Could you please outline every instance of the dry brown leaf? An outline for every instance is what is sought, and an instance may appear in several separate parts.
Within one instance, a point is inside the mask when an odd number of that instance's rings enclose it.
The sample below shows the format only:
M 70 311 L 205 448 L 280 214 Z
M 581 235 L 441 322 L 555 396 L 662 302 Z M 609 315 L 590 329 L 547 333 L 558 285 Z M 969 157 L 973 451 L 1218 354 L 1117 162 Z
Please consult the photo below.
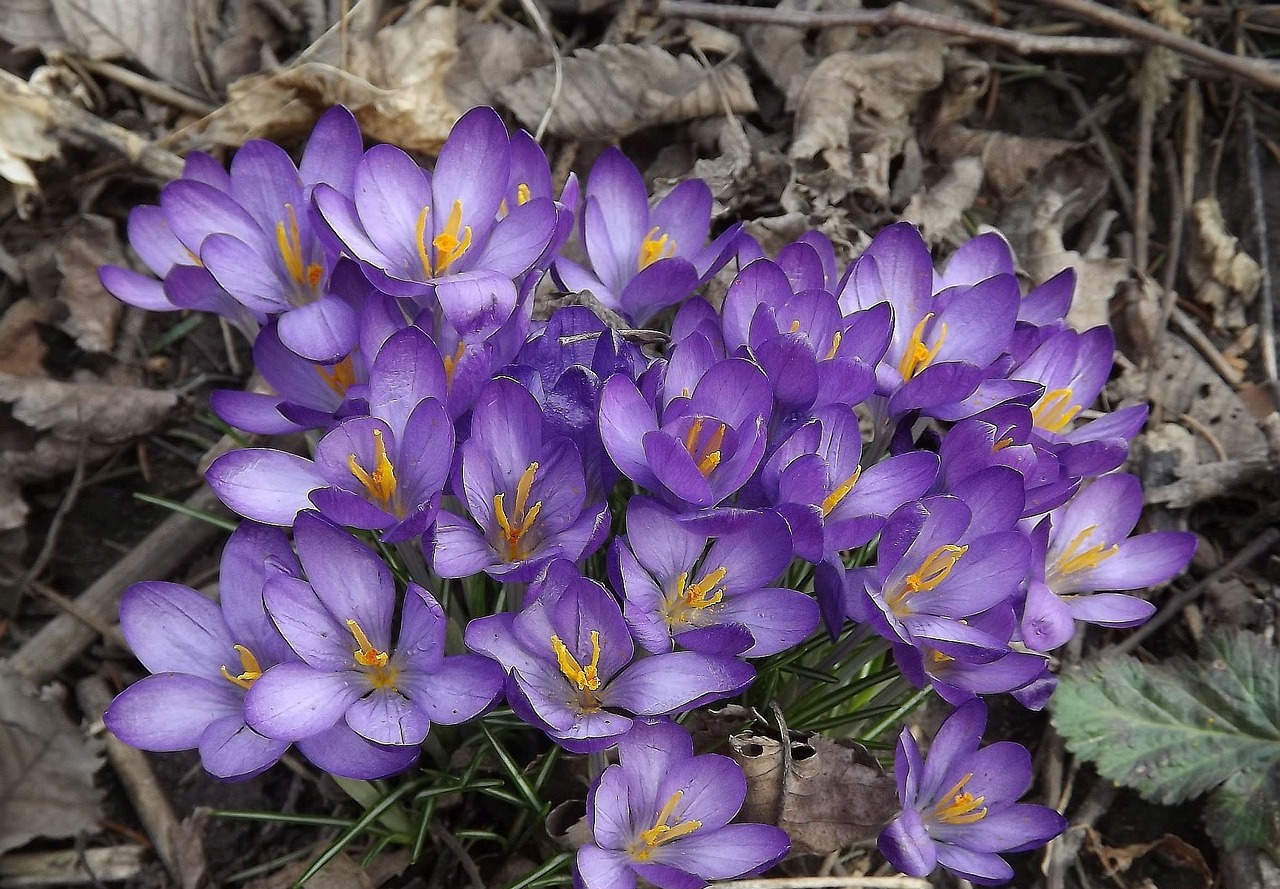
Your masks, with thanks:
M 403 17 L 392 25 L 375 30 L 370 38 L 352 36 L 346 67 L 339 66 L 338 41 L 329 39 L 308 55 L 308 60 L 280 70 L 241 78 L 228 87 L 228 103 L 208 118 L 202 136 L 223 145 L 238 145 L 251 138 L 288 139 L 307 133 L 323 109 L 340 102 L 352 110 L 368 138 L 393 143 L 407 150 L 436 154 L 460 114 L 446 97 L 444 82 L 457 54 L 455 10 L 446 6 L 433 6 Z
M 775 738 L 747 732 L 730 737 L 731 754 L 743 769 L 749 785 L 743 812 L 744 820 L 775 824 L 788 832 L 794 853 L 829 854 L 877 835 L 896 805 L 896 790 L 893 778 L 885 774 L 867 748 L 846 739 L 831 739 L 815 734 L 791 734 L 789 753 Z
M 0 319 L 0 373 L 11 374 L 18 376 L 44 376 L 42 362 L 47 350 L 39 334 L 39 325 L 51 323 L 54 319 L 54 304 L 50 301 L 25 297 L 12 303 Z
M 1107 876 L 1113 879 L 1129 870 L 1136 861 L 1154 852 L 1184 869 L 1192 871 L 1202 880 L 1202 886 L 1206 889 L 1214 882 L 1213 874 L 1199 850 L 1176 835 L 1167 833 L 1154 841 L 1115 847 L 1104 844 L 1099 834 L 1092 828 L 1088 828 L 1086 834 L 1086 848 L 1096 856 Z
M 471 14 L 461 13 L 458 55 L 445 80 L 446 95 L 453 107 L 462 108 L 494 104 L 499 90 L 518 79 L 529 70 L 547 63 L 549 59 L 547 45 L 526 27 L 514 23 L 476 22 Z
M 942 82 L 945 46 L 940 35 L 901 31 L 898 38 L 878 49 L 836 53 L 822 60 L 810 73 L 797 100 L 795 135 L 789 154 L 796 159 L 819 158 L 836 174 L 852 178 L 858 190 L 864 190 L 882 204 L 888 204 L 890 165 L 915 133 L 911 118 L 923 96 Z
M 563 85 L 547 128 L 552 135 L 582 139 L 613 140 L 653 125 L 733 113 L 751 113 L 758 109 L 744 71 L 733 63 L 722 63 L 708 70 L 691 55 L 676 56 L 655 45 L 606 45 L 578 50 L 563 62 Z M 549 65 L 534 70 L 499 91 L 499 98 L 527 128 L 536 128 L 550 104 L 554 85 L 554 67 Z
M 1248 323 L 1245 308 L 1253 302 L 1259 290 L 1262 276 L 1259 264 L 1241 248 L 1238 239 L 1227 231 L 1221 207 L 1216 198 L 1206 197 L 1195 202 L 1191 208 L 1194 242 L 1187 259 L 1187 274 L 1196 290 L 1196 300 L 1213 311 L 1215 326 L 1224 329 L 1240 329 Z
M 937 153 L 939 160 L 945 163 L 961 157 L 977 157 L 981 159 L 986 183 L 997 197 L 1006 198 L 1020 190 L 1030 179 L 1064 154 L 1082 149 L 1080 143 L 1058 139 L 1024 137 L 1000 132 L 972 130 L 958 125 L 953 125 L 944 128 L 931 136 L 927 146 Z
M 17 528 L 23 525 L 28 507 L 17 494 L 20 484 L 47 478 L 75 467 L 80 460 L 91 461 L 105 456 L 119 445 L 159 427 L 181 400 L 176 393 L 96 383 L 73 383 L 0 374 L 0 530 Z
M 67 837 L 96 827 L 98 819 L 98 795 L 92 779 L 100 764 L 98 749 L 69 720 L 55 702 L 39 700 L 30 689 L 21 688 L 11 672 L 0 668 L 0 854 L 23 845 L 37 836 Z
M 98 269 L 102 264 L 129 265 L 120 246 L 115 223 L 101 216 L 85 215 L 59 242 L 55 254 L 57 267 L 62 276 L 57 291 L 57 299 L 67 307 L 67 316 L 60 326 L 75 339 L 80 347 L 89 352 L 106 352 L 111 350 L 115 341 L 115 331 L 124 305 L 104 289 L 98 275 Z
M 933 187 L 916 193 L 903 211 L 901 218 L 918 226 L 929 245 L 936 245 L 945 240 L 957 244 L 966 239 L 967 235 L 963 227 L 963 213 L 972 207 L 979 193 L 983 180 L 983 164 L 978 158 L 962 156 L 954 161 L 946 175 Z
M 65 34 L 54 13 L 50 0 L 6 0 L 0 20 L 0 37 L 20 49 L 37 48 L 46 54 L 67 49 Z
M 11 102 L 0 94 L 0 177 L 18 188 L 38 192 L 39 188 L 37 180 L 29 163 L 48 160 L 58 155 L 58 143 L 49 134 L 46 117 Z
M 401 849 L 379 855 L 368 869 L 363 868 L 351 857 L 344 853 L 339 854 L 308 880 L 306 885 L 312 889 L 375 889 L 403 871 L 408 862 L 408 849 Z M 297 879 L 310 865 L 310 859 L 289 864 L 277 871 L 248 883 L 246 889 L 291 889 Z M 317 850 L 317 856 L 325 849 L 322 845 Z
M 50 0 L 56 16 L 70 44 L 81 54 L 94 59 L 126 59 L 138 61 L 162 81 L 197 91 L 202 86 L 196 65 L 196 56 L 189 29 L 188 3 L 171 0 Z

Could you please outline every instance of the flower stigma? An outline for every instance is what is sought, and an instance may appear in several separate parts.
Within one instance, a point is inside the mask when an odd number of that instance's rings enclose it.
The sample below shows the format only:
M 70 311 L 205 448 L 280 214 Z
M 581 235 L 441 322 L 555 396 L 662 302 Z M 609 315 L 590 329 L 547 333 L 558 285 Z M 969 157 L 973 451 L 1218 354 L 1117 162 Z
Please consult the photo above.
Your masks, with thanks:
M 600 634 L 597 629 L 590 632 L 591 658 L 585 666 L 581 665 L 558 635 L 551 635 L 550 642 L 562 675 L 582 693 L 581 707 L 585 710 L 599 710 L 600 701 L 595 692 L 599 690 L 601 681 L 598 671 L 599 660 L 601 655 Z
M 714 471 L 721 461 L 721 449 L 727 424 L 717 421 L 712 421 L 715 425 L 715 431 L 710 434 L 705 442 L 702 440 L 705 422 L 705 418 L 699 417 L 694 419 L 685 435 L 684 444 L 686 450 L 694 460 L 699 472 L 706 478 Z
M 429 248 L 426 239 L 427 226 L 430 214 L 430 207 L 423 207 L 416 226 L 416 245 L 423 272 L 427 277 L 432 278 L 445 274 L 449 269 L 470 247 L 472 239 L 472 227 L 462 225 L 462 202 L 456 198 L 443 230 L 432 239 Z M 436 256 L 432 259 L 432 248 Z
M 860 464 L 854 468 L 853 473 L 825 497 L 821 503 L 822 513 L 824 518 L 832 512 L 852 490 L 858 481 L 862 470 Z
M 1039 398 L 1031 410 L 1033 422 L 1044 430 L 1057 433 L 1065 429 L 1080 411 L 1082 406 L 1072 404 L 1073 393 L 1070 387 L 1066 387 L 1047 391 Z
M 683 791 L 677 790 L 668 799 L 656 818 L 653 826 L 640 832 L 638 842 L 634 843 L 629 851 L 634 859 L 640 861 L 647 861 L 655 849 L 664 844 L 688 835 L 702 827 L 702 822 L 698 820 L 681 821 L 673 825 L 667 823 L 683 796 Z
M 378 689 L 394 688 L 398 672 L 395 668 L 388 666 L 390 658 L 388 652 L 374 647 L 355 619 L 348 619 L 346 623 L 358 646 L 353 653 L 357 665 L 371 669 L 367 673 L 373 686 Z
M 1085 549 L 1080 549 L 1098 527 L 1095 523 L 1086 527 L 1072 538 L 1064 550 L 1058 555 L 1048 576 L 1048 580 L 1053 581 L 1059 580 L 1070 574 L 1098 567 L 1101 563 L 1115 554 L 1120 549 L 1117 544 L 1107 545 L 1105 541 Z
M 501 534 L 501 540 L 505 561 L 512 562 L 527 558 L 529 549 L 525 542 L 525 538 L 532 528 L 542 508 L 542 500 L 536 501 L 530 506 L 527 505 L 535 475 L 539 467 L 538 462 L 532 462 L 522 474 L 517 484 L 512 512 L 509 518 L 505 508 L 505 493 L 495 494 L 493 499 L 494 517 Z
M 676 242 L 665 233 L 658 236 L 659 228 L 655 226 L 649 230 L 641 244 L 637 263 L 638 271 L 642 271 L 650 265 L 659 260 L 669 258 L 675 254 L 677 247 Z
M 276 230 L 277 247 L 287 270 L 295 284 L 313 289 L 318 285 L 324 273 L 324 266 L 318 263 L 304 264 L 302 255 L 303 251 L 298 223 L 294 209 L 291 203 L 284 204 L 288 219 L 287 224 L 283 221 L 277 223 Z
M 397 484 L 393 467 L 388 457 L 382 430 L 377 429 L 373 431 L 375 453 L 373 471 L 363 469 L 354 453 L 348 457 L 348 466 L 351 473 L 362 485 L 369 495 L 385 507 L 390 506 L 396 494 Z
M 947 334 L 947 324 L 940 324 L 936 341 L 932 347 L 926 347 L 923 342 L 925 328 L 935 313 L 928 313 L 916 324 L 897 369 L 904 382 L 910 380 L 930 365 L 945 342 Z
M 349 355 L 331 366 L 315 365 L 316 371 L 329 389 L 339 396 L 345 396 L 348 389 L 355 381 L 355 375 L 352 357 Z
M 250 688 L 253 682 L 262 676 L 262 671 L 258 661 L 248 648 L 242 645 L 237 644 L 233 647 L 239 656 L 242 672 L 233 676 L 225 665 L 220 666 L 220 673 L 224 679 L 246 690 Z
M 984 796 L 975 797 L 962 789 L 973 776 L 973 773 L 968 773 L 961 778 L 942 798 L 932 811 L 933 818 L 946 824 L 961 825 L 976 823 L 985 817 L 988 810 L 983 806 Z
M 936 549 L 925 558 L 918 569 L 907 576 L 900 591 L 887 601 L 890 609 L 897 616 L 904 616 L 911 613 L 906 601 L 915 593 L 933 590 L 946 579 L 955 565 L 968 549 L 967 545 L 945 545 Z

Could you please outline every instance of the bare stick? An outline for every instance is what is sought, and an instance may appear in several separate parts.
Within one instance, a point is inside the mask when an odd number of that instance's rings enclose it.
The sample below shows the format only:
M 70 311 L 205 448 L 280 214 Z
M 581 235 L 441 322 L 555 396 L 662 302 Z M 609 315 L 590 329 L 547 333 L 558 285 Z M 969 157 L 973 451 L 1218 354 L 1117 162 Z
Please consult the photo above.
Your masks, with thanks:
M 1093 0 L 1043 0 L 1042 5 L 1052 7 L 1076 17 L 1095 22 L 1143 41 L 1165 46 L 1183 55 L 1209 64 L 1231 75 L 1267 91 L 1280 91 L 1280 66 L 1226 53 L 1151 23 L 1128 15 Z
M 172 514 L 126 555 L 74 600 L 79 611 L 104 624 L 109 624 L 115 619 L 120 595 L 126 586 L 143 579 L 157 579 L 168 575 L 188 560 L 191 555 L 214 539 L 220 532 L 218 528 L 202 520 L 182 514 Z M 99 636 L 98 632 L 71 614 L 63 613 L 50 620 L 16 652 L 10 662 L 12 669 L 20 675 L 39 683 L 49 681 L 71 662 Z M 190 509 L 228 515 L 207 486 L 203 486 L 184 502 Z
M 1171 597 L 1150 620 L 1112 648 L 1119 653 L 1128 653 L 1198 598 L 1212 585 L 1221 582 L 1269 551 L 1280 541 L 1280 529 L 1272 527 L 1261 533 L 1213 573 L 1187 589 Z
M 77 61 L 89 72 L 114 80 L 140 94 L 145 95 L 183 111 L 202 116 L 212 113 L 214 106 L 166 84 L 146 77 L 131 70 L 110 62 L 86 58 L 82 58 Z
M 108 759 L 121 781 L 164 866 L 174 880 L 182 882 L 178 854 L 173 841 L 178 835 L 179 823 L 144 753 L 128 746 L 108 732 L 103 732 Z M 83 710 L 95 721 L 99 720 L 113 696 L 102 677 L 93 676 L 85 679 L 77 684 L 77 698 Z
M 157 146 L 133 132 L 101 119 L 71 102 L 36 89 L 21 79 L 0 69 L 0 98 L 41 118 L 51 129 L 65 131 L 118 151 L 135 164 L 162 179 L 172 179 L 181 175 L 183 162 L 180 157 Z
M 1240 387 L 1244 381 L 1243 373 L 1229 363 L 1217 347 L 1203 332 L 1197 322 L 1174 304 L 1169 318 L 1180 331 L 1233 389 Z
M 1254 110 L 1247 94 L 1243 103 L 1243 114 L 1245 133 L 1245 147 L 1257 242 L 1257 260 L 1261 269 L 1260 306 L 1260 341 L 1264 372 L 1268 381 L 1274 386 L 1277 382 L 1277 358 L 1276 349 L 1274 291 L 1269 252 L 1269 238 L 1263 192 L 1263 183 L 1257 145 L 1257 136 Z
M 1029 34 L 927 11 L 898 2 L 884 9 L 814 12 L 698 2 L 690 0 L 660 0 L 656 8 L 656 15 L 677 18 L 686 18 L 725 23 L 745 23 L 788 26 L 810 29 L 849 26 L 889 27 L 894 26 L 916 27 L 949 34 L 970 40 L 1004 46 L 1024 55 L 1051 54 L 1124 56 L 1138 54 L 1144 49 L 1141 41 L 1122 38 L 1055 36 Z
M 714 884 L 715 889 L 930 889 L 932 884 L 926 879 L 903 876 L 833 876 L 818 877 L 784 877 L 773 879 L 766 878 L 718 882 Z

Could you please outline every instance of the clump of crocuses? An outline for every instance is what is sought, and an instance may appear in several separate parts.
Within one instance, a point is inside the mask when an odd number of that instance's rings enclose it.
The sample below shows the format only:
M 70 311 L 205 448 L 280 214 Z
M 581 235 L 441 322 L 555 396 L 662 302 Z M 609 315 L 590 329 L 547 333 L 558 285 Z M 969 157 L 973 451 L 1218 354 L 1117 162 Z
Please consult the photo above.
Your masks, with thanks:
M 1075 281 L 1068 270 L 1025 292 L 1006 241 L 989 231 L 961 246 L 939 270 L 915 227 L 891 224 L 843 269 L 831 241 L 811 231 L 770 258 L 738 225 L 714 218 L 711 190 L 691 179 L 651 204 L 642 174 L 615 148 L 557 188 L 540 146 L 485 107 L 463 114 L 430 170 L 393 145 L 364 146 L 353 116 L 338 107 L 321 116 L 298 165 L 275 144 L 248 142 L 225 170 L 209 155 L 191 154 L 182 177 L 129 217 L 129 239 L 151 274 L 104 266 L 102 282 L 121 299 L 144 308 L 213 310 L 244 330 L 271 393 L 219 391 L 212 405 L 227 423 L 255 434 L 308 433 L 234 450 L 213 462 L 206 478 L 223 501 L 246 519 L 225 546 L 218 603 L 187 587 L 153 580 L 127 589 L 120 609 L 123 634 L 150 675 L 124 690 L 105 715 L 110 730 L 143 750 L 197 750 L 207 771 L 228 780 L 260 774 L 293 746 L 320 769 L 348 779 L 377 779 L 411 769 L 436 727 L 471 723 L 504 704 L 531 729 L 529 744 L 586 755 L 588 842 L 576 852 L 576 880 L 584 887 L 689 887 L 764 871 L 788 853 L 788 838 L 777 826 L 735 822 L 747 791 L 743 772 L 726 756 L 695 753 L 690 734 L 673 719 L 735 698 L 802 646 L 835 664 L 849 652 L 825 640 L 874 639 L 906 680 L 955 706 L 925 757 L 904 728 L 896 762 L 901 811 L 884 811 L 880 849 L 894 867 L 921 877 L 940 865 L 975 883 L 1003 883 L 1013 875 L 1001 854 L 1040 846 L 1065 827 L 1060 814 L 1020 799 L 1030 785 L 1030 754 L 1010 741 L 980 747 L 986 696 L 1008 692 L 1027 707 L 1043 708 L 1055 684 L 1048 657 L 1084 624 L 1133 627 L 1153 612 L 1142 592 L 1180 572 L 1196 539 L 1176 530 L 1139 533 L 1141 484 L 1120 470 L 1147 406 L 1089 414 L 1110 372 L 1114 343 L 1109 329 L 1074 330 L 1065 320 Z M 719 274 L 732 280 L 718 307 L 699 291 Z M 576 304 L 547 313 L 556 286 Z M 661 336 L 639 336 L 621 325 L 653 324 Z

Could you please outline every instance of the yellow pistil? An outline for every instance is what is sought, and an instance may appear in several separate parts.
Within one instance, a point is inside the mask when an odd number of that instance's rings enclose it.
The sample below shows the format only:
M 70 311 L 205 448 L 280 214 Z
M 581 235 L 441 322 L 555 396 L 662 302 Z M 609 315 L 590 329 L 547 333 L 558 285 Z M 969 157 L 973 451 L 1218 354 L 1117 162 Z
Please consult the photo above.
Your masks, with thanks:
M 998 452 L 1014 444 L 1014 437 L 1006 435 L 996 440 L 992 447 L 993 453 Z
M 233 646 L 239 656 L 242 672 L 233 676 L 225 665 L 220 666 L 220 674 L 227 680 L 246 690 L 250 688 L 253 682 L 263 674 L 261 668 L 255 657 L 248 648 L 242 645 L 237 644 Z
M 1074 537 L 1056 559 L 1048 577 L 1052 581 L 1059 580 L 1067 575 L 1083 570 L 1097 568 L 1100 563 L 1114 555 L 1120 549 L 1117 544 L 1107 545 L 1105 541 L 1084 549 L 1080 549 L 1097 528 L 1096 524 L 1086 527 Z
M 929 651 L 925 658 L 927 663 L 926 670 L 934 670 L 945 669 L 947 665 L 954 662 L 954 658 L 938 650 L 934 649 Z
M 396 495 L 397 485 L 393 467 L 388 457 L 382 430 L 373 429 L 375 455 L 373 472 L 365 470 L 360 464 L 354 454 L 350 455 L 348 461 L 349 470 L 363 486 L 369 495 L 384 506 L 390 505 Z
M 531 462 L 517 483 L 512 513 L 508 516 L 505 507 L 505 493 L 495 494 L 493 500 L 494 517 L 501 533 L 505 559 L 509 562 L 520 560 L 528 556 L 522 541 L 532 528 L 542 508 L 541 500 L 527 505 L 535 475 L 539 467 L 538 462 Z
M 304 265 L 299 228 L 295 212 L 291 204 L 286 202 L 285 207 L 288 218 L 287 222 L 278 222 L 276 228 L 276 239 L 279 252 L 292 280 L 297 284 L 312 288 L 316 287 L 323 275 L 324 269 L 322 265 L 314 263 Z
M 667 234 L 658 235 L 659 227 L 651 228 L 641 243 L 637 263 L 638 271 L 642 271 L 653 263 L 661 259 L 669 258 L 675 254 L 677 247 L 676 242 L 670 239 Z
M 947 336 L 947 327 L 945 323 L 940 325 L 934 345 L 930 348 L 923 344 L 924 330 L 934 313 L 928 313 L 916 324 L 897 369 L 904 381 L 910 380 L 930 365 L 939 352 Z
M 836 356 L 842 341 L 842 332 L 838 330 L 833 333 L 831 347 L 825 355 L 823 360 L 831 360 Z
M 682 595 L 683 605 L 692 608 L 704 609 L 722 601 L 725 587 L 721 585 L 727 575 L 727 568 L 722 564 L 689 587 L 685 587 L 688 576 L 687 572 L 681 575 L 678 582 Z
M 591 658 L 585 667 L 580 664 L 558 635 L 552 635 L 550 641 L 557 660 L 558 666 L 563 675 L 581 691 L 594 692 L 600 688 L 601 682 L 598 672 L 598 665 L 601 653 L 599 630 L 592 630 L 590 634 Z
M 316 365 L 316 371 L 330 390 L 341 396 L 345 396 L 347 390 L 355 381 L 355 374 L 351 355 L 332 365 Z
M 686 450 L 694 460 L 699 472 L 706 478 L 718 466 L 721 459 L 720 449 L 725 433 L 725 424 L 715 421 L 715 430 L 708 436 L 706 442 L 702 441 L 705 422 L 704 418 L 694 418 L 685 436 L 684 443 Z
M 801 325 L 800 320 L 796 319 L 791 322 L 788 332 L 791 333 L 797 333 L 800 329 Z
M 531 190 L 528 184 L 524 183 L 518 183 L 516 191 L 517 206 L 521 206 L 527 203 L 531 200 L 532 196 Z
M 676 790 L 669 798 L 656 818 L 653 826 L 640 832 L 638 841 L 629 850 L 635 860 L 646 861 L 659 846 L 693 833 L 702 826 L 702 822 L 697 820 L 686 820 L 673 825 L 667 825 L 683 795 L 683 791 Z
M 1081 410 L 1081 406 L 1072 404 L 1073 393 L 1070 387 L 1048 390 L 1039 398 L 1031 410 L 1033 420 L 1036 426 L 1051 432 L 1062 432 Z
M 432 242 L 435 252 L 435 260 L 430 269 L 430 276 L 435 277 L 446 273 L 452 264 L 464 254 L 471 244 L 472 236 L 472 227 L 461 225 L 463 208 L 461 200 L 455 200 L 452 207 L 443 231 L 436 235 Z
M 353 652 L 355 660 L 359 665 L 376 668 L 385 667 L 390 657 L 387 652 L 374 647 L 363 630 L 355 619 L 348 619 L 346 623 L 352 635 L 357 642 L 358 648 Z
M 906 577 L 902 588 L 887 601 L 891 611 L 898 616 L 904 616 L 910 612 L 907 601 L 914 593 L 933 590 L 945 580 L 955 565 L 967 550 L 969 546 L 945 545 L 936 549 L 923 561 L 918 569 Z
M 987 808 L 983 806 L 984 796 L 975 797 L 962 790 L 974 774 L 968 773 L 957 782 L 942 798 L 932 811 L 933 819 L 944 823 L 956 825 L 973 824 L 983 819 L 987 813 Z
M 464 356 L 466 352 L 466 342 L 460 341 L 453 354 L 442 358 L 447 384 L 451 386 L 457 366 Z
M 854 488 L 860 476 L 862 466 L 858 465 L 851 475 L 847 478 L 823 499 L 821 506 L 824 517 L 830 514 Z

